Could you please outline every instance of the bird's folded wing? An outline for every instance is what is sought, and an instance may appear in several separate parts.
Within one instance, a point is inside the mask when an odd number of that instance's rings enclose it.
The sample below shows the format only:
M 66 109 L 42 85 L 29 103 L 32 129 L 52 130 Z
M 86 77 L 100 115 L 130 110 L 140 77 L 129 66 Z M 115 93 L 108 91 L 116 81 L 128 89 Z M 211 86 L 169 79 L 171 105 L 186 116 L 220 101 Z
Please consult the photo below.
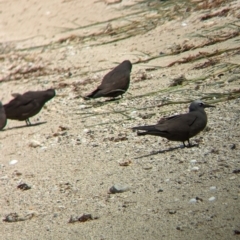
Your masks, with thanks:
M 158 121 L 157 125 L 166 124 L 166 123 L 170 124 L 174 122 L 178 122 L 179 124 L 183 123 L 181 124 L 187 124 L 185 125 L 191 126 L 195 121 L 197 117 L 196 118 L 195 114 L 187 113 L 188 114 L 183 114 L 171 116 L 170 117 L 162 118 Z
M 167 132 L 181 132 L 188 131 L 189 127 L 194 123 L 197 118 L 194 114 L 191 114 L 187 113 L 189 114 L 184 114 L 173 116 L 166 118 L 160 119 L 158 123 L 155 127 L 158 131 Z
M 34 100 L 33 100 L 24 105 L 20 105 L 18 108 L 18 109 L 15 110 L 15 113 L 19 113 L 19 115 L 24 116 L 32 115 L 30 114 L 36 112 L 36 110 L 38 110 L 40 106 L 38 102 Z
M 121 70 L 117 71 L 112 71 L 105 75 L 100 86 L 99 87 L 100 89 L 105 88 L 109 85 L 109 86 L 111 85 L 113 87 L 117 85 L 119 89 L 120 87 L 121 89 L 121 84 L 125 86 L 127 84 L 125 83 L 129 81 L 129 76 L 130 72 Z

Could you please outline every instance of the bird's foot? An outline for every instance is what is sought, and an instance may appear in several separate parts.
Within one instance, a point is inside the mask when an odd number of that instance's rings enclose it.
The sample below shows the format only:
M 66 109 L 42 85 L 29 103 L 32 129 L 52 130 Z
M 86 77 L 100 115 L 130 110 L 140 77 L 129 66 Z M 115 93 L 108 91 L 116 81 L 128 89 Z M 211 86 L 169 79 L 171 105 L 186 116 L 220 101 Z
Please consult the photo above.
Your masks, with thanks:
M 188 140 L 188 145 L 185 145 L 185 143 L 183 143 L 184 147 L 191 148 L 199 145 L 197 144 L 191 144 Z
M 108 99 L 104 102 L 112 102 L 120 100 L 122 98 L 117 98 L 113 97 L 113 98 Z
M 183 147 L 191 148 L 192 147 L 198 146 L 198 144 L 191 144 L 189 140 L 188 139 L 188 144 L 186 145 L 184 141 L 183 143 Z

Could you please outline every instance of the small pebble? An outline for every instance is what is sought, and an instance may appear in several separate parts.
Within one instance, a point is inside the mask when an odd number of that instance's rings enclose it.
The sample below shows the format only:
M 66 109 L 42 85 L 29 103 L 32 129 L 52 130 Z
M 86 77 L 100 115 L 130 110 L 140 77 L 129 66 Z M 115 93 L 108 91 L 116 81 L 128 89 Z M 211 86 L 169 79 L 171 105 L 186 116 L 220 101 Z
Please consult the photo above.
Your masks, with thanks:
M 92 145 L 90 146 L 94 147 L 98 147 L 100 145 L 98 143 L 94 142 L 90 144 Z
M 193 167 L 192 166 L 191 171 L 198 171 L 199 169 L 199 167 L 195 167 L 197 166 Z
M 216 200 L 216 198 L 214 197 L 210 197 L 208 200 L 212 202 Z
M 233 176 L 229 178 L 229 180 L 233 180 L 237 178 L 234 176 Z
M 234 144 L 232 144 L 230 148 L 233 150 L 236 149 L 236 145 Z
M 234 231 L 235 236 L 236 235 L 240 235 L 240 230 L 236 229 Z
M 137 113 L 137 111 L 132 111 L 130 114 L 130 116 L 135 116 Z
M 180 231 L 182 231 L 182 228 L 179 226 L 177 226 L 176 229 Z
M 176 212 L 176 210 L 169 210 L 169 214 L 175 214 Z
M 81 143 L 86 143 L 87 141 L 87 139 L 86 138 L 82 138 L 81 140 L 80 138 Z
M 203 202 L 203 199 L 199 197 L 196 197 L 196 200 L 199 201 Z
M 197 203 L 197 202 L 196 198 L 193 198 L 189 200 L 189 203 L 193 204 Z
M 8 179 L 8 176 L 6 174 L 4 177 L 3 175 L 0 179 L 0 180 L 4 180 Z
M 40 142 L 35 140 L 31 140 L 29 144 L 29 146 L 35 148 L 41 146 L 41 143 Z
M 226 81 L 230 82 L 233 82 L 238 80 L 239 79 L 239 75 L 233 75 L 235 76 L 230 76 L 228 80 Z
M 23 174 L 17 170 L 16 169 L 13 173 L 13 175 L 17 176 L 21 176 Z
M 84 129 L 83 132 L 85 133 L 89 133 L 91 131 L 88 129 Z
M 194 164 L 198 161 L 194 159 L 195 160 L 191 160 L 190 163 Z
M 217 187 L 216 189 L 216 186 L 211 186 L 210 189 L 210 191 L 216 191 Z
M 8 163 L 11 165 L 13 165 L 17 163 L 19 161 L 17 160 L 12 160 Z
M 22 183 L 20 184 L 16 187 L 22 190 L 27 190 L 31 189 L 31 187 L 25 183 Z
M 129 187 L 125 184 L 116 184 L 114 185 L 109 189 L 110 193 L 114 193 L 112 194 L 116 193 L 120 193 L 125 192 L 129 190 Z
M 79 105 L 79 109 L 83 109 L 87 107 L 86 105 Z

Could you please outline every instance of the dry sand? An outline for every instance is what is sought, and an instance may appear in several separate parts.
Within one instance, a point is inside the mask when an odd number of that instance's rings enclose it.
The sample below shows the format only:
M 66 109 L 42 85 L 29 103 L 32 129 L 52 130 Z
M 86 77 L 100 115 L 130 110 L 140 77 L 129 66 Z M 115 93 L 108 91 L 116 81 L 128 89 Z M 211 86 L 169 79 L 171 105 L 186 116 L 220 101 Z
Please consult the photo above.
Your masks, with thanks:
M 240 165 L 239 124 L 240 106 L 239 33 L 240 3 L 236 1 L 213 1 L 209 3 L 158 1 L 145 1 L 123 0 L 115 4 L 106 4 L 107 1 L 86 0 L 82 1 L 66 0 L 38 1 L 28 0 L 1 1 L 0 28 L 1 75 L 0 79 L 1 99 L 4 104 L 11 99 L 11 93 L 56 88 L 57 96 L 45 105 L 41 113 L 31 119 L 35 126 L 26 127 L 25 122 L 11 121 L 0 135 L 1 160 L 0 165 L 0 217 L 0 239 L 136 239 L 238 239 L 240 228 Z M 209 127 L 190 141 L 200 144 L 192 148 L 182 148 L 181 143 L 151 136 L 139 137 L 129 128 L 139 125 L 156 123 L 160 117 L 187 112 L 190 101 L 200 98 L 217 106 L 213 109 L 207 109 Z M 133 65 L 130 89 L 120 101 L 108 102 L 104 99 L 85 101 L 81 98 L 95 88 L 107 72 L 125 59 L 130 59 Z M 129 187 L 129 191 L 109 195 L 108 190 L 113 184 L 123 184 Z M 93 219 L 85 222 L 68 223 L 71 217 L 74 219 L 85 214 L 91 214 Z M 24 182 L 32 188 L 24 191 L 16 186 Z M 127 161 L 129 166 L 119 166 Z M 13 160 L 18 160 L 15 164 L 8 164 Z

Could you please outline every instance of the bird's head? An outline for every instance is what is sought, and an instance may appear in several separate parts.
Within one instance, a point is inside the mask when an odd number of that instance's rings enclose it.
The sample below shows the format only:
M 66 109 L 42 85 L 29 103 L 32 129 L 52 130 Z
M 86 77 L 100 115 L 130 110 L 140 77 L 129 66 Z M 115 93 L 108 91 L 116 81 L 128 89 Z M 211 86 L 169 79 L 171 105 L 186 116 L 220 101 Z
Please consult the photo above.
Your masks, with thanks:
M 201 100 L 197 100 L 193 101 L 190 105 L 189 110 L 189 112 L 203 110 L 204 108 L 215 107 L 215 106 L 203 103 Z

